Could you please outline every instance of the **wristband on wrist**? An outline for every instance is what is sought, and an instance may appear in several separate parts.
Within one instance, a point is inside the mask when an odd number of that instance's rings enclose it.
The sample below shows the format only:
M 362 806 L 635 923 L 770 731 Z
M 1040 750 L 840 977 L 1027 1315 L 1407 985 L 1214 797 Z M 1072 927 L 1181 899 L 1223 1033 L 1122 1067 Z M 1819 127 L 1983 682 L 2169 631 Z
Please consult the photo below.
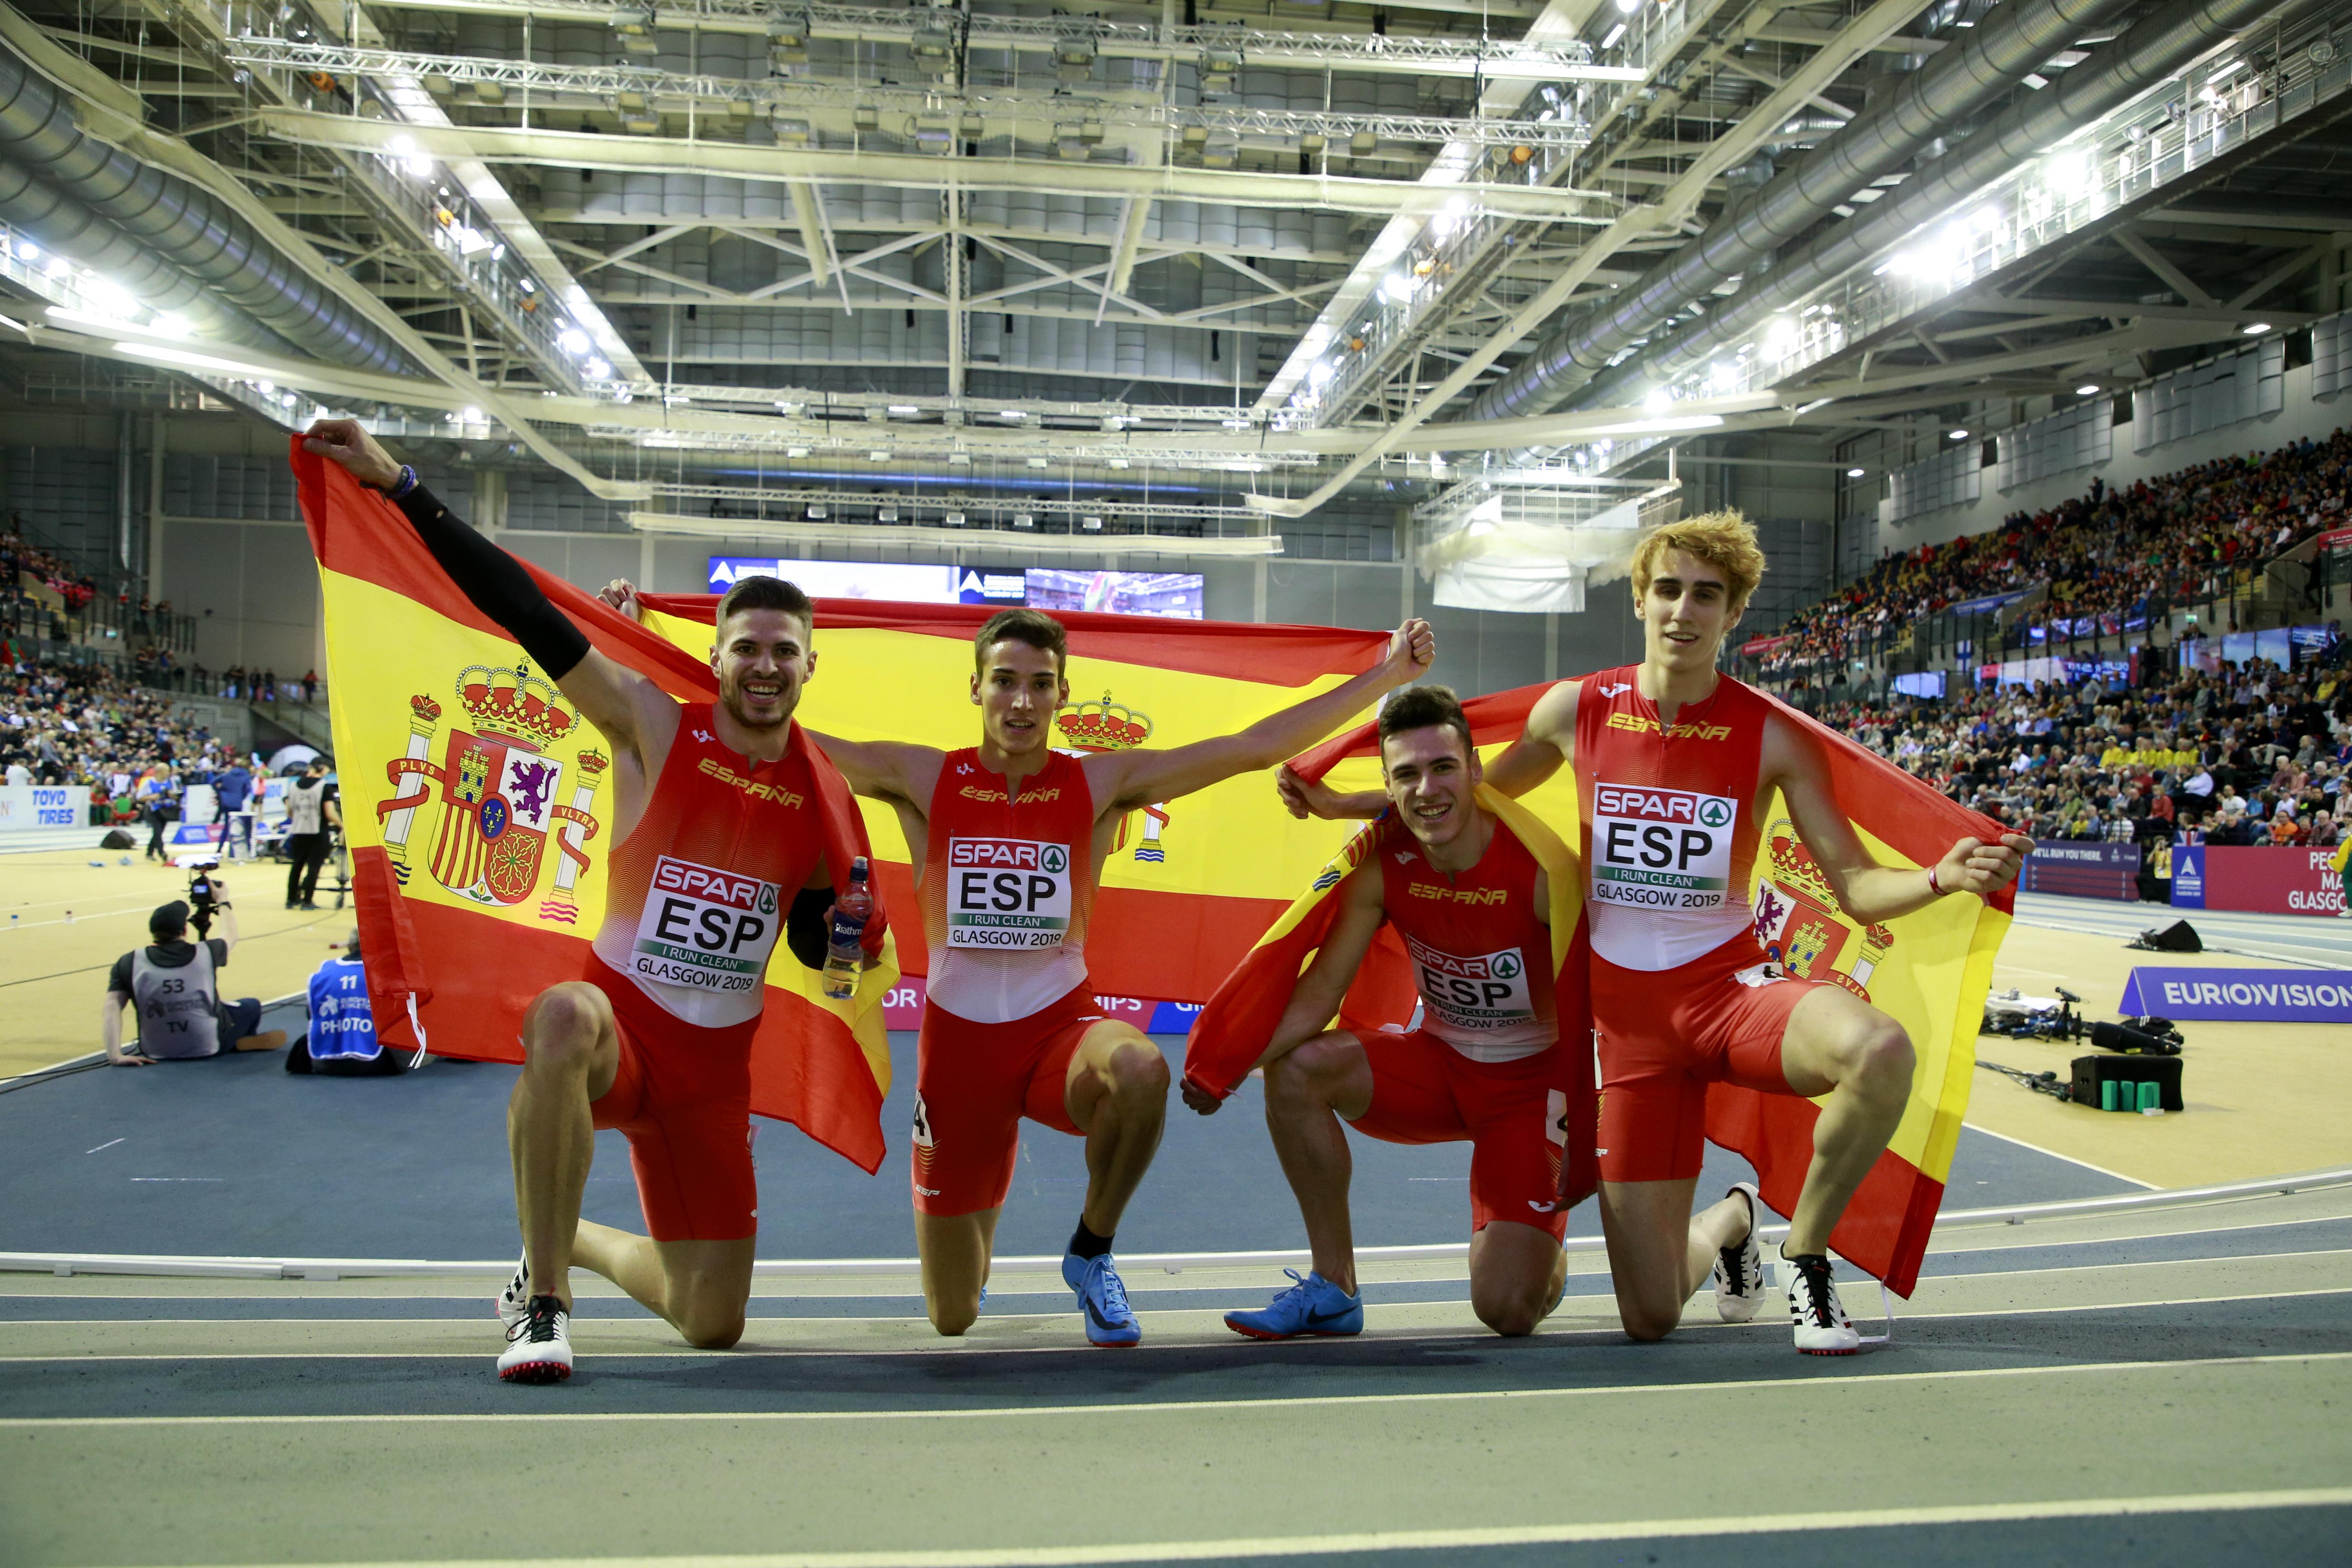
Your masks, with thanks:
M 384 492 L 390 499 L 398 500 L 415 489 L 419 479 L 412 466 L 402 465 L 395 481 Z
M 1940 887 L 1937 873 L 1937 867 L 1932 865 L 1927 870 L 1928 888 L 1932 895 L 1939 898 L 1945 895 L 1945 890 Z

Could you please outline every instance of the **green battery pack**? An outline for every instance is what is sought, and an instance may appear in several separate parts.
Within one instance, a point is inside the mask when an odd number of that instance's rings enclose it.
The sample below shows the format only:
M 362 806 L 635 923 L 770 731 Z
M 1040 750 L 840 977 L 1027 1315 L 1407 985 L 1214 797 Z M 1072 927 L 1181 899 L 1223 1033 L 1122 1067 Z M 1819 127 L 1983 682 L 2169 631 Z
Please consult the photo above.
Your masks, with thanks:
M 2172 1114 L 2185 1109 L 2181 1095 L 2182 1058 L 2102 1053 L 2074 1059 L 2069 1097 L 2077 1104 L 2110 1111 L 2131 1113 L 2151 1109 Z

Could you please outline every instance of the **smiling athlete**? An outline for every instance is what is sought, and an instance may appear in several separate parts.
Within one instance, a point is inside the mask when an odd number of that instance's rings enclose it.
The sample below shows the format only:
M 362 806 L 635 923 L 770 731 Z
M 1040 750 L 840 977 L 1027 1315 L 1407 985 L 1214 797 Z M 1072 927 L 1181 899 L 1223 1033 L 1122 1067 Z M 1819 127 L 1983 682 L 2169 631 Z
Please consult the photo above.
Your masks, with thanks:
M 1473 1311 L 1498 1334 L 1528 1335 L 1558 1301 L 1566 1279 L 1565 1205 L 1558 1202 L 1564 1135 L 1549 873 L 1528 844 L 1474 797 L 1481 774 L 1467 721 L 1450 689 L 1426 686 L 1396 695 L 1377 721 L 1383 781 L 1393 809 L 1337 893 L 1340 908 L 1256 1063 L 1265 1069 L 1266 1122 L 1308 1231 L 1314 1270 L 1264 1309 L 1226 1313 L 1227 1326 L 1257 1339 L 1356 1334 L 1363 1325 L 1348 1196 L 1352 1162 L 1341 1121 L 1372 1137 L 1402 1144 L 1471 1141 L 1469 1272 Z M 1384 922 L 1402 937 L 1422 999 L 1422 1027 L 1412 1032 L 1327 1029 Z M 1223 1098 L 1187 1078 L 1183 1099 L 1199 1114 L 1213 1114 Z
M 750 1145 L 750 1048 L 764 1006 L 764 973 L 780 935 L 810 968 L 823 967 L 834 881 L 825 862 L 808 745 L 791 720 L 811 667 L 812 605 L 797 587 L 771 576 L 741 579 L 719 605 L 709 658 L 720 689 L 717 703 L 686 705 L 590 644 L 515 560 L 457 519 L 353 420 L 323 420 L 312 426 L 303 445 L 393 499 L 454 585 L 507 631 L 613 749 L 618 806 L 604 910 L 586 976 L 541 992 L 522 1022 L 523 1067 L 510 1100 L 508 1126 L 524 1260 L 496 1306 L 509 1341 L 497 1369 L 509 1382 L 551 1383 L 571 1374 L 569 1268 L 575 1262 L 612 1280 L 701 1348 L 730 1347 L 742 1334 L 756 1240 L 756 1184 Z M 597 1128 L 625 1132 L 650 1238 L 579 1218 Z
M 992 616 L 976 635 L 969 698 L 982 711 L 982 743 L 955 752 L 904 743 L 818 740 L 857 793 L 891 803 L 905 827 L 932 963 L 919 1039 L 912 1173 L 917 1236 L 929 1315 L 940 1334 L 961 1334 L 975 1319 L 989 1272 L 994 1229 L 1011 1184 L 1023 1116 L 1086 1141 L 1088 1190 L 1062 1270 L 1082 1306 L 1091 1343 L 1129 1346 L 1141 1337 L 1111 1256 L 1113 1234 L 1157 1147 L 1164 1120 L 1169 1068 L 1147 1035 L 1101 1015 L 1089 984 L 1084 948 L 1101 867 L 1124 815 L 1281 762 L 1428 667 L 1434 643 L 1425 622 L 1407 621 L 1377 668 L 1233 734 L 1162 751 L 1138 750 L 1075 757 L 1051 749 L 1051 720 L 1069 698 L 1065 627 L 1043 612 L 1017 608 Z
M 1706 1086 L 1715 1081 L 1821 1100 L 1811 1159 L 1781 1252 L 1793 1275 L 1789 1298 L 1797 1350 L 1817 1354 L 1851 1354 L 1860 1342 L 1839 1301 L 1826 1252 L 1832 1230 L 1897 1128 L 1913 1083 L 1914 1050 L 1899 1023 L 1842 988 L 1796 979 L 1765 958 L 1748 906 L 1762 809 L 1776 788 L 1844 914 L 1858 924 L 1884 923 L 1956 892 L 1988 896 L 2018 875 L 2030 838 L 1963 839 L 1924 871 L 1878 865 L 1833 797 L 1821 741 L 1715 663 L 1766 566 L 1748 521 L 1724 511 L 1665 525 L 1643 538 L 1631 563 L 1635 610 L 1644 627 L 1643 661 L 1557 683 L 1534 704 L 1520 737 L 1485 773 L 1487 783 L 1518 796 L 1573 763 L 1592 945 L 1592 1000 L 1603 1090 L 1600 1133 L 1601 1212 L 1621 1320 L 1633 1338 L 1655 1341 L 1673 1331 L 1690 1295 L 1712 1271 L 1720 1316 L 1748 1321 L 1763 1300 L 1755 1186 L 1744 1183 L 1694 1218 L 1691 1207 L 1701 1162 Z M 1388 803 L 1378 794 L 1340 796 L 1286 773 L 1278 782 L 1295 812 L 1372 816 Z

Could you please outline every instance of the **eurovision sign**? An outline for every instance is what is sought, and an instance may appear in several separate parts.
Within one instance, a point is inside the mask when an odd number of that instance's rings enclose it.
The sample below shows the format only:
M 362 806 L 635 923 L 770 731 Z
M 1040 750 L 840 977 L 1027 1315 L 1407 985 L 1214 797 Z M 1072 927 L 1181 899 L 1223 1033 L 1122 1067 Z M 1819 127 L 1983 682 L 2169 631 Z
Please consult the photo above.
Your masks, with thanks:
M 2132 970 L 2116 1011 L 2126 1016 L 2154 1015 L 2178 1021 L 2235 1021 L 2352 1024 L 2352 971 L 2146 966 Z

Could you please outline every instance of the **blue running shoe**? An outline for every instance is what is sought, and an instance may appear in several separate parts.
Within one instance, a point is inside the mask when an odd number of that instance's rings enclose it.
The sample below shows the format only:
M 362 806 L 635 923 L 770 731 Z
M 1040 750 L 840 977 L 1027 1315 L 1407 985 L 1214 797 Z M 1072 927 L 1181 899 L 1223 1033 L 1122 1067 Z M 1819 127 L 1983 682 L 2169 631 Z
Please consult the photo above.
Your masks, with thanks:
M 1087 1338 L 1094 1346 L 1129 1347 L 1140 1342 L 1140 1328 L 1130 1308 L 1112 1255 L 1107 1253 L 1089 1260 L 1066 1253 L 1061 1269 L 1066 1284 L 1076 1293 L 1085 1316 Z
M 1265 1341 L 1304 1336 L 1344 1336 L 1360 1333 L 1364 1322 L 1360 1295 L 1349 1295 L 1316 1272 L 1304 1276 L 1287 1268 L 1286 1272 L 1296 1283 L 1280 1294 L 1264 1310 L 1232 1311 L 1224 1315 L 1225 1325 L 1242 1334 Z

